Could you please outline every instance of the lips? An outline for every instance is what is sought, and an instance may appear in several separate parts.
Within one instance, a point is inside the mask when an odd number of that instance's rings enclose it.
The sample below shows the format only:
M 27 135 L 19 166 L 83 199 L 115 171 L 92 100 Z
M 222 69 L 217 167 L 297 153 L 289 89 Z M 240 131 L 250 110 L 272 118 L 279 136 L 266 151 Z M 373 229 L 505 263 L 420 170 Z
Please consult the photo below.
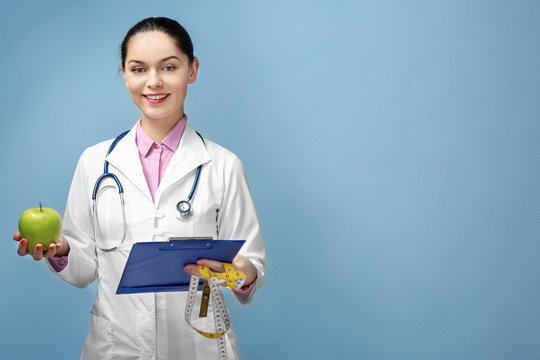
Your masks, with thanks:
M 153 104 L 157 104 L 162 102 L 170 95 L 168 94 L 143 94 L 143 95 L 149 102 Z

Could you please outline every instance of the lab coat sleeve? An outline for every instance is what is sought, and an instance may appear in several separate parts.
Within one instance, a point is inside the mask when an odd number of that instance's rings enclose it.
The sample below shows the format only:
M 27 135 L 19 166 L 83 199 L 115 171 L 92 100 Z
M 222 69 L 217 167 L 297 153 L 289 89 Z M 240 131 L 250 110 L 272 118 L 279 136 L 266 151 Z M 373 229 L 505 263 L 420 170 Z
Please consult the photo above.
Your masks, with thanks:
M 244 168 L 240 160 L 235 155 L 228 172 L 227 170 L 224 181 L 225 186 L 222 205 L 218 213 L 219 239 L 247 240 L 246 241 L 239 253 L 249 259 L 257 270 L 257 279 L 255 285 L 252 290 L 247 296 L 243 296 L 236 293 L 232 292 L 241 304 L 249 304 L 253 299 L 254 294 L 257 289 L 261 287 L 264 281 L 266 260 L 264 246 L 260 227 Z
M 81 155 L 73 177 L 64 214 L 62 228 L 62 232 L 70 246 L 70 251 L 68 255 L 68 262 L 65 268 L 58 272 L 46 261 L 47 266 L 61 278 L 72 285 L 82 288 L 87 286 L 97 278 L 97 259 L 95 243 L 93 239 L 93 231 L 90 190 L 88 178 L 86 161 L 88 156 L 88 150 Z

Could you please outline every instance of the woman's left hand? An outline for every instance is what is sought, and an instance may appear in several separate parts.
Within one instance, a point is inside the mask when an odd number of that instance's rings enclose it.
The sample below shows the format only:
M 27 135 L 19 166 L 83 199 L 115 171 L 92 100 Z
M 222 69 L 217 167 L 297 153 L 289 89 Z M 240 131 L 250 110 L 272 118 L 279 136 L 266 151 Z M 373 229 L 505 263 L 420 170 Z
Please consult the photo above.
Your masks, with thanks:
M 247 287 L 257 279 L 257 271 L 255 267 L 247 257 L 241 255 L 237 255 L 233 261 L 233 265 L 235 270 L 239 270 L 243 272 L 247 277 L 243 287 Z M 200 273 L 197 265 L 201 265 L 208 266 L 212 271 L 217 272 L 224 272 L 225 269 L 222 263 L 218 261 L 206 259 L 197 260 L 197 264 L 190 264 L 185 266 L 184 269 L 188 274 L 195 276 L 200 277 Z

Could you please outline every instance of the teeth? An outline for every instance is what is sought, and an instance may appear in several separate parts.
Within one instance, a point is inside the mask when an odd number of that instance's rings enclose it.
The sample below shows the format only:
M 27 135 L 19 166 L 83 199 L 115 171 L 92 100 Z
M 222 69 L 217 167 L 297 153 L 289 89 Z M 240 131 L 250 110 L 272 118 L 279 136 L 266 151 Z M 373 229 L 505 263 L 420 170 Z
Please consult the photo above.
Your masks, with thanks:
M 165 98 L 168 95 L 160 95 L 154 96 L 146 95 L 146 97 L 150 99 L 157 100 Z

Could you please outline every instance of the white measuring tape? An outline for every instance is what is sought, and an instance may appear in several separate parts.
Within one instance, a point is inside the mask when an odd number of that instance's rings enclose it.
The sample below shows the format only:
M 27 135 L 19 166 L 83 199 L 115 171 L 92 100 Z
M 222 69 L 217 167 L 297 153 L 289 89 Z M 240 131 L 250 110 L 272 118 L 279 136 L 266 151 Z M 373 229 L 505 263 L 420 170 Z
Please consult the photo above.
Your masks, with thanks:
M 210 339 L 217 339 L 218 353 L 219 360 L 227 360 L 226 344 L 224 335 L 231 328 L 230 316 L 222 293 L 219 287 L 223 283 L 232 288 L 239 290 L 246 281 L 246 276 L 240 271 L 234 269 L 233 264 L 223 263 L 226 272 L 218 273 L 212 271 L 206 266 L 199 265 L 199 269 L 202 278 L 206 279 L 202 295 L 199 317 L 193 321 L 191 318 L 197 295 L 199 284 L 199 277 L 191 276 L 189 289 L 185 312 L 185 321 L 196 331 L 203 336 Z M 209 299 L 211 300 L 213 316 L 213 321 L 206 316 Z

